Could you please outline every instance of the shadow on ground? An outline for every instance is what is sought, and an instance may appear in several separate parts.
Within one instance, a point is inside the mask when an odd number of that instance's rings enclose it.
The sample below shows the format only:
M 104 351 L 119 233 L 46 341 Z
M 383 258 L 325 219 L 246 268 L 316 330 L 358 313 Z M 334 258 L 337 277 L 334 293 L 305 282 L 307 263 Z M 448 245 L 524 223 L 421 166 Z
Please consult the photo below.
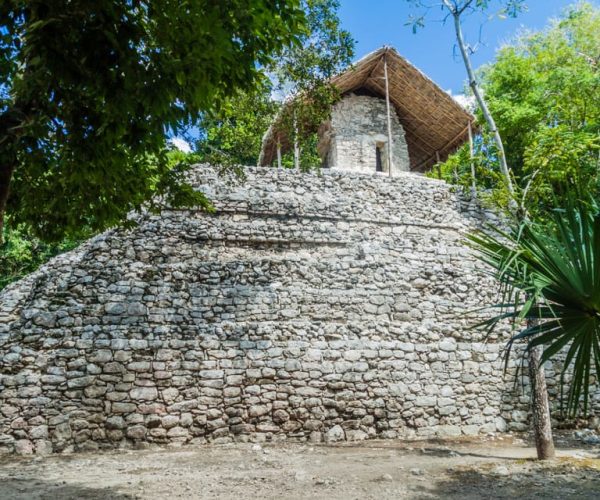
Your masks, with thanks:
M 576 467 L 571 465 L 558 463 L 554 466 L 541 468 L 532 461 L 521 461 L 508 467 L 496 464 L 487 468 L 464 470 L 448 470 L 445 478 L 436 482 L 434 488 L 429 488 L 426 494 L 416 494 L 413 498 L 424 499 L 438 498 L 468 500 L 493 499 L 557 499 L 598 500 L 600 493 L 600 470 L 594 467 L 585 467 L 580 464 Z
M 66 484 L 47 481 L 31 478 L 21 478 L 19 479 L 11 479 L 0 482 L 0 499 L 5 500 L 99 500 L 131 500 L 136 497 L 128 494 L 120 493 L 108 487 L 90 487 L 74 484 Z

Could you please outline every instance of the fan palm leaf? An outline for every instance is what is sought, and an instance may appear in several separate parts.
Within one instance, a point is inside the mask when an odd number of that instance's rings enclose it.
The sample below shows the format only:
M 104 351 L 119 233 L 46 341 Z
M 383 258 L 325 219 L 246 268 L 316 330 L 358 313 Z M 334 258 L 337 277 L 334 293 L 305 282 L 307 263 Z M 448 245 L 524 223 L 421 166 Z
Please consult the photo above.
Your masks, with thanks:
M 486 328 L 489 333 L 502 322 L 510 321 L 515 332 L 508 342 L 506 353 L 508 357 L 515 341 L 526 340 L 528 350 L 539 345 L 543 346 L 542 363 L 554 358 L 562 362 L 561 385 L 566 384 L 566 374 L 571 374 L 566 401 L 566 410 L 569 415 L 575 415 L 583 404 L 584 414 L 588 411 L 593 371 L 597 379 L 600 374 L 600 214 L 596 205 L 570 199 L 563 210 L 555 210 L 544 224 L 525 221 L 508 230 L 491 227 L 470 235 L 469 239 L 479 259 L 489 266 L 488 271 L 499 281 L 499 302 L 490 306 L 491 315 L 477 326 Z

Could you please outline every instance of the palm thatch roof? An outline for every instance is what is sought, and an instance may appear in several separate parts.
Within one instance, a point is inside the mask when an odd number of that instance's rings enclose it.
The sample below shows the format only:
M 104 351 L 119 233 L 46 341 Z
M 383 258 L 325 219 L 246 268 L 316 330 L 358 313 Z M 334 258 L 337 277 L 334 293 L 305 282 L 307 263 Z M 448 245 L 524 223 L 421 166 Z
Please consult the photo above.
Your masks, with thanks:
M 343 95 L 362 88 L 385 98 L 384 59 L 387 61 L 390 101 L 394 106 L 405 132 L 410 160 L 410 168 L 414 171 L 426 171 L 438 161 L 445 161 L 450 154 L 468 140 L 468 126 L 475 121 L 474 116 L 466 110 L 446 92 L 399 54 L 393 47 L 383 47 L 362 58 L 348 70 L 332 78 L 332 82 Z M 280 122 L 276 118 L 264 137 L 258 165 L 270 165 L 276 157 L 278 141 L 284 153 L 292 147 L 291 141 Z

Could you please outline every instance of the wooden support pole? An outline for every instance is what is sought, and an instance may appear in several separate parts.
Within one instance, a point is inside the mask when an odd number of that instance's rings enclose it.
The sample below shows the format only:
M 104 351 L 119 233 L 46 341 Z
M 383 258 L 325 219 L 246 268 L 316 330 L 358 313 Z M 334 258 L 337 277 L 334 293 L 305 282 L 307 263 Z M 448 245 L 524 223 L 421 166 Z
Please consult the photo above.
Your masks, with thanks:
M 299 170 L 300 166 L 300 150 L 298 140 L 298 128 L 296 116 L 296 112 L 294 111 L 293 125 L 294 127 L 294 168 Z
M 389 87 L 387 65 L 387 50 L 384 56 L 384 68 L 385 88 L 386 98 L 387 120 L 388 146 L 388 173 L 390 178 L 392 176 L 393 156 L 392 152 L 393 150 L 393 143 L 391 125 L 390 103 L 389 94 Z
M 282 161 L 281 148 L 281 144 L 278 139 L 277 146 L 277 168 L 280 169 L 282 168 Z
M 441 171 L 440 160 L 439 151 L 437 151 L 435 152 L 436 160 L 436 168 L 439 180 L 440 178 L 441 180 Z
M 473 140 L 472 125 L 469 120 L 468 127 L 469 144 L 470 156 L 471 182 L 471 194 L 474 199 L 477 195 L 476 186 L 476 177 L 474 161 L 474 145 Z

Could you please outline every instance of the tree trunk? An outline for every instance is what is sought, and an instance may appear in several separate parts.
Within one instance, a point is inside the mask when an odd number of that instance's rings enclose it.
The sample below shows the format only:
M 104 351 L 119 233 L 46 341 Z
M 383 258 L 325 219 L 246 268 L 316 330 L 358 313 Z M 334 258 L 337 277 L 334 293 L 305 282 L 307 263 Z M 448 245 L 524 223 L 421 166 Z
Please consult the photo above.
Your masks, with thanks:
M 472 125 L 470 121 L 468 126 L 469 144 L 470 163 L 471 177 L 471 195 L 473 199 L 477 199 L 477 188 L 475 167 L 474 160 L 474 144 L 473 140 Z
M 545 374 L 540 364 L 541 354 L 541 345 L 529 350 L 529 376 L 531 385 L 533 422 L 538 459 L 542 460 L 554 458 L 555 455 Z M 514 198 L 514 190 L 502 140 L 492 115 L 478 86 L 464 40 L 460 19 L 461 14 L 473 1 L 468 2 L 461 10 L 449 0 L 443 0 L 444 5 L 453 17 L 456 36 L 468 77 L 470 86 L 492 134 L 497 148 L 500 167 L 506 186 L 511 196 L 509 207 L 522 220 L 523 212 L 517 204 Z
M 448 0 L 444 0 L 444 4 L 453 16 L 457 42 L 460 49 L 469 80 L 469 84 L 493 136 L 498 152 L 498 157 L 502 174 L 507 188 L 510 194 L 514 196 L 514 189 L 510 175 L 510 171 L 506 159 L 503 143 L 495 122 L 478 86 L 463 37 L 460 19 L 461 12 L 457 11 Z
M 9 194 L 10 184 L 15 167 L 15 163 L 12 161 L 6 161 L 8 158 L 0 158 L 1 163 L 0 166 L 0 245 L 3 241 L 4 216 Z
M 544 370 L 540 363 L 542 347 L 537 346 L 530 349 L 528 353 L 528 361 L 529 377 L 531 389 L 533 425 L 538 459 L 543 460 L 551 459 L 555 457 L 555 453 L 551 423 L 548 396 Z

